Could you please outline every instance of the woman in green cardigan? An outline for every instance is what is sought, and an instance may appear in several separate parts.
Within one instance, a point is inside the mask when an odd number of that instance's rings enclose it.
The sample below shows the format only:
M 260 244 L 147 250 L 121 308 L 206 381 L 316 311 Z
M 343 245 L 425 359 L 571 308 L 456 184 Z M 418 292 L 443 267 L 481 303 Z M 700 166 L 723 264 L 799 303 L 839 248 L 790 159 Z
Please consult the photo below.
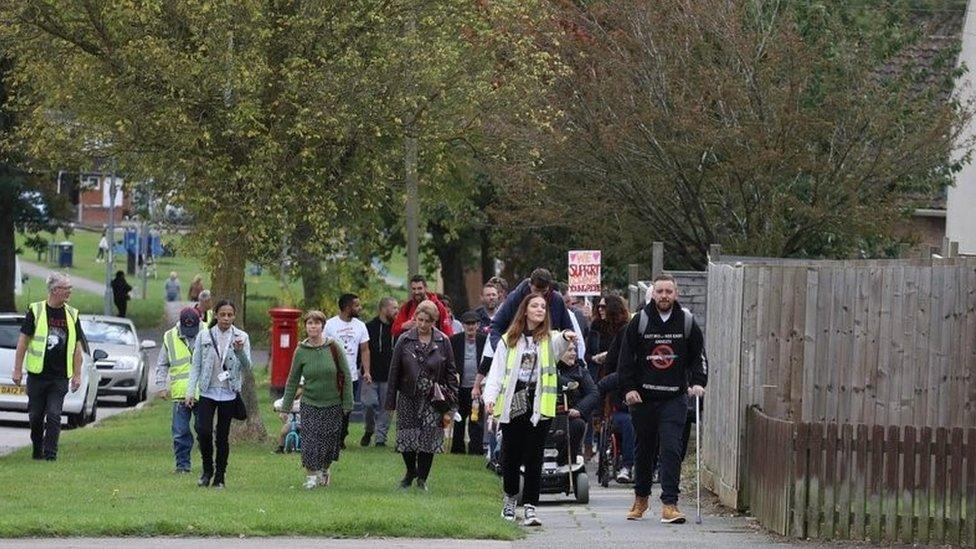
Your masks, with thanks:
M 321 311 L 312 310 L 305 314 L 304 321 L 308 338 L 300 343 L 295 353 L 282 401 L 282 409 L 291 410 L 300 381 L 304 378 L 304 387 L 300 405 L 302 428 L 301 462 L 307 473 L 306 490 L 330 483 L 329 465 L 339 458 L 341 435 L 344 414 L 352 410 L 353 400 L 349 366 L 340 343 L 322 336 L 326 317 Z

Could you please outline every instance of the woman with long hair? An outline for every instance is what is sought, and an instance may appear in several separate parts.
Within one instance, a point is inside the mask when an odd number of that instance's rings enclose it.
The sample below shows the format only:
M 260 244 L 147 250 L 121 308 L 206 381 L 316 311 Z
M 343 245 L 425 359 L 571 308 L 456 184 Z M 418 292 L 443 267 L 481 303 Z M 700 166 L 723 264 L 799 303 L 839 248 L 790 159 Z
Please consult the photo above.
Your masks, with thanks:
M 224 488 L 229 454 L 229 432 L 237 398 L 241 390 L 244 369 L 251 367 L 251 354 L 248 334 L 233 325 L 236 318 L 236 306 L 230 300 L 221 300 L 215 305 L 216 318 L 206 330 L 201 330 L 195 341 L 185 404 L 190 407 L 196 405 L 198 417 L 197 430 L 202 460 L 202 475 L 198 483 L 200 487 L 212 486 L 218 488 Z M 214 447 L 216 443 L 216 463 L 214 459 Z M 213 425 L 216 417 L 216 431 Z
M 594 319 L 586 343 L 586 362 L 592 378 L 596 381 L 616 369 L 616 365 L 608 363 L 607 359 L 613 340 L 626 326 L 630 318 L 626 304 L 622 298 L 605 292 L 599 299 L 595 308 Z
M 544 443 L 556 410 L 558 387 L 558 376 L 556 364 L 568 345 L 575 342 L 576 334 L 571 331 L 550 331 L 547 296 L 532 292 L 523 299 L 509 328 L 497 344 L 483 394 L 486 412 L 498 419 L 502 430 L 502 464 L 504 483 L 503 518 L 512 521 L 516 519 L 516 505 L 519 488 L 520 467 L 525 469 L 523 490 L 524 516 L 523 524 L 527 526 L 541 526 L 535 507 L 539 499 Z

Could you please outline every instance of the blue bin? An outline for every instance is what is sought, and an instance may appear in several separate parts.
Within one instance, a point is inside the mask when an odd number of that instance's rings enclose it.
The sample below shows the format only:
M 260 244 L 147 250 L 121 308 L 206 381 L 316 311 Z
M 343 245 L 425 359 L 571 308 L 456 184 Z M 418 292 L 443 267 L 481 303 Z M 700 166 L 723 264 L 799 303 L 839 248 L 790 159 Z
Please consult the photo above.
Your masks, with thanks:
M 69 268 L 73 267 L 73 243 L 65 241 L 58 244 L 58 268 Z

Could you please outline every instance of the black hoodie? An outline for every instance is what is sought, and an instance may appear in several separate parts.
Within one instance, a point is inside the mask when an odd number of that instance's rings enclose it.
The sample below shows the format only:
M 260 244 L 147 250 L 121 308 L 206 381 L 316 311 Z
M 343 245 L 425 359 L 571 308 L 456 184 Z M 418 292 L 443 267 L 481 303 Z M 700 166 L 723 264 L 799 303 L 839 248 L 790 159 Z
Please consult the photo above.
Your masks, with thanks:
M 668 322 L 663 322 L 653 301 L 643 308 L 649 319 L 644 335 L 639 333 L 640 312 L 631 319 L 622 338 L 618 361 L 619 386 L 622 395 L 637 389 L 645 400 L 665 400 L 686 394 L 688 383 L 704 387 L 707 382 L 706 364 L 703 359 L 704 352 L 703 335 L 697 323 L 693 321 L 688 339 L 684 335 L 684 312 L 679 303 L 674 303 Z

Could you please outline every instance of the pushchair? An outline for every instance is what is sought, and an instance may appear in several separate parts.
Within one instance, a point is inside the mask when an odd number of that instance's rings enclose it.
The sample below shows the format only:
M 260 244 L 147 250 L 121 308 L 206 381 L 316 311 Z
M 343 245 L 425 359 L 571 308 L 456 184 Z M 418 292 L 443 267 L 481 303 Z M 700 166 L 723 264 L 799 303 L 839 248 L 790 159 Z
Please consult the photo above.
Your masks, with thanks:
M 290 411 L 287 412 L 289 416 L 288 422 L 289 424 L 289 430 L 284 439 L 283 444 L 285 453 L 300 452 L 301 448 L 300 422 L 299 420 L 300 400 L 295 400 Z M 280 408 L 283 403 L 281 397 L 272 404 L 276 413 L 287 413 Z

